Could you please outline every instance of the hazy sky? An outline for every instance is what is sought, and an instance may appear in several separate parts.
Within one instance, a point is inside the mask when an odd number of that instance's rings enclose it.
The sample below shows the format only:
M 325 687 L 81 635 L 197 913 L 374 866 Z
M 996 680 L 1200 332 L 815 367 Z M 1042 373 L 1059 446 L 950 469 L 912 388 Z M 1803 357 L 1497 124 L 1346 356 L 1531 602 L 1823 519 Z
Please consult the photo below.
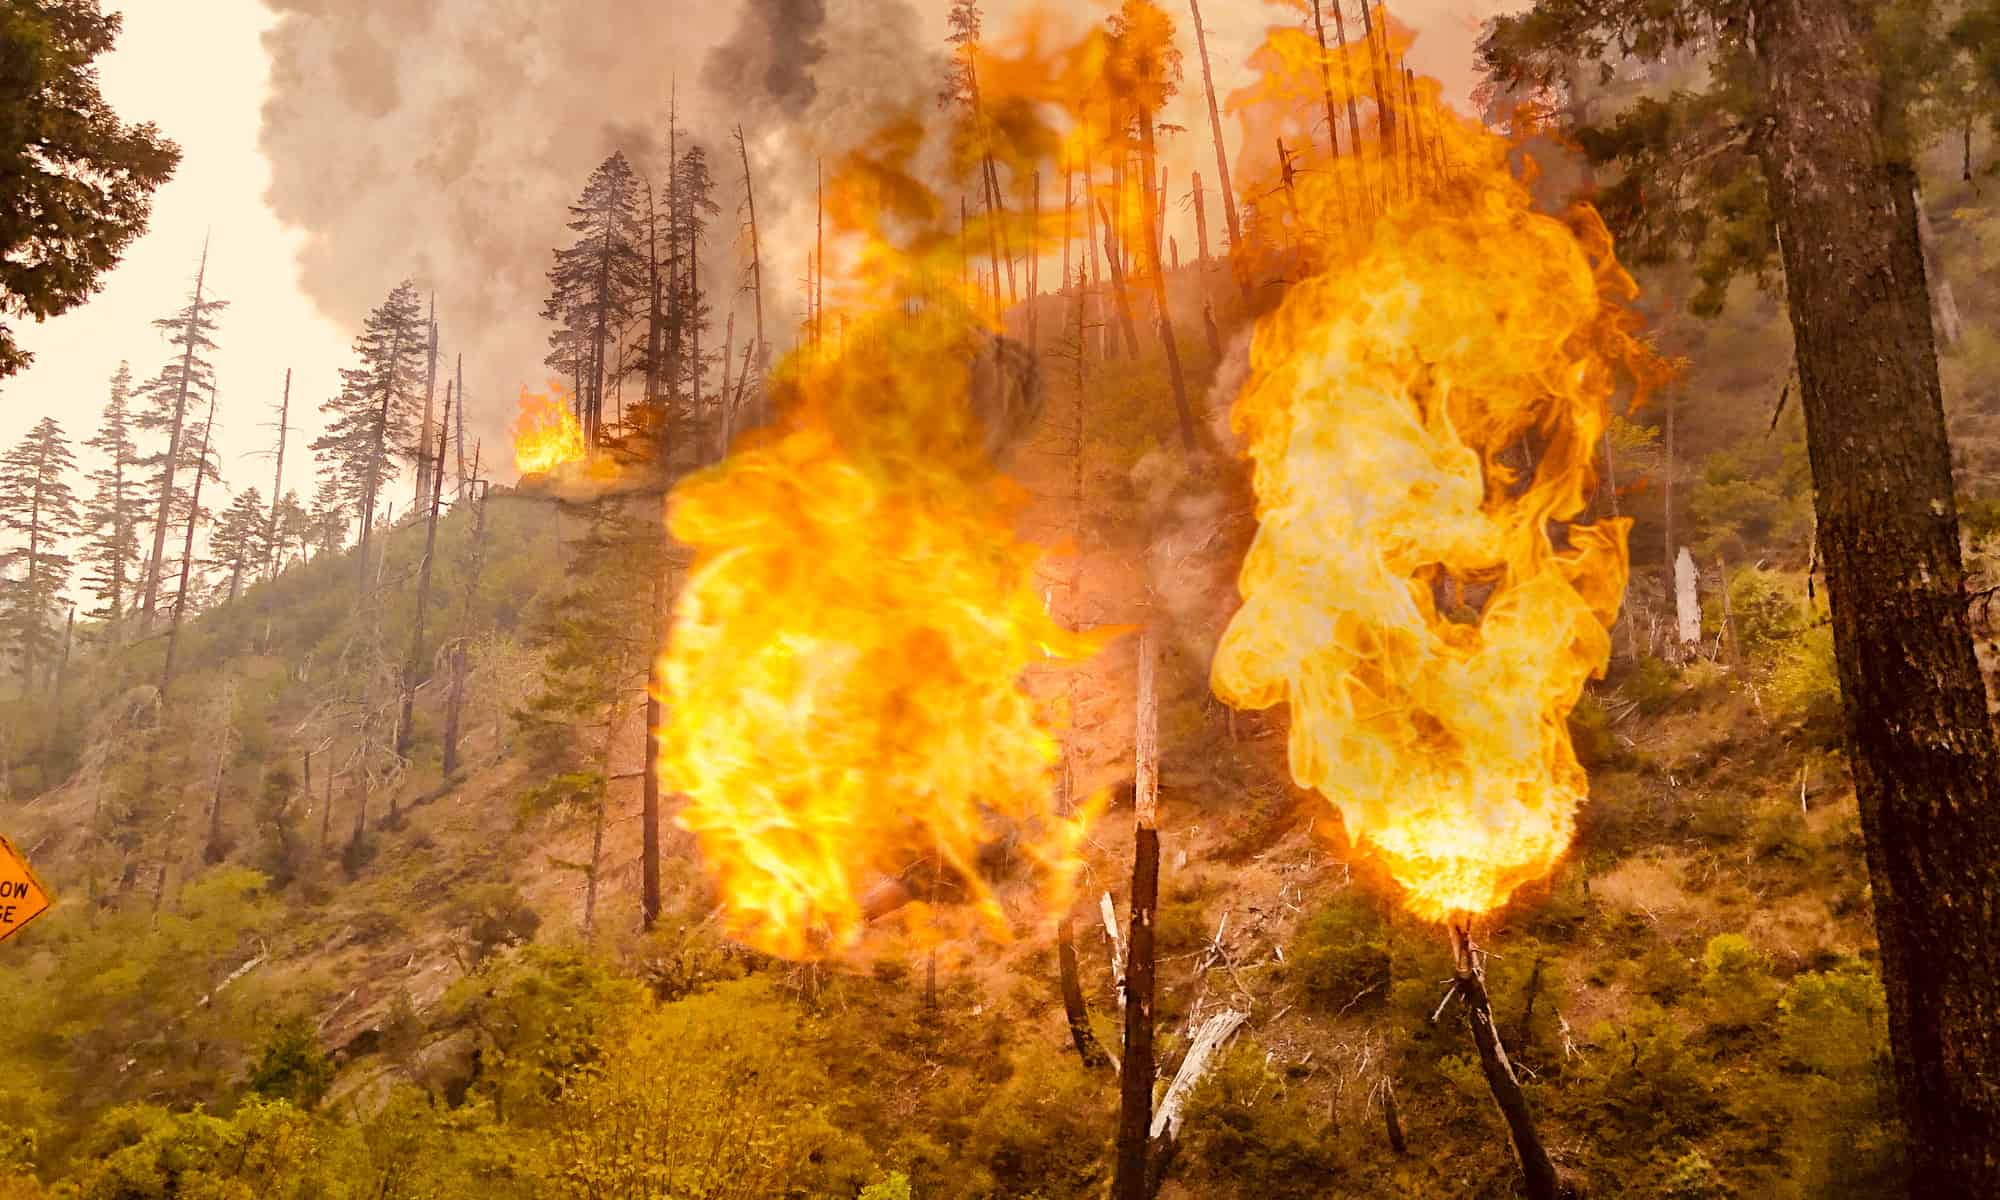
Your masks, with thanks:
M 198 21 L 185 3 L 106 1 L 125 15 L 125 29 L 114 52 L 100 61 L 102 86 L 109 101 L 127 120 L 152 120 L 181 145 L 185 157 L 173 180 L 157 194 L 151 227 L 88 304 L 45 324 L 19 326 L 20 341 L 37 356 L 35 366 L 0 385 L 0 446 L 12 446 L 41 415 L 56 415 L 75 444 L 94 433 L 111 374 L 121 360 L 130 360 L 136 381 L 154 375 L 170 350 L 148 322 L 182 305 L 206 237 L 211 237 L 210 293 L 232 303 L 222 318 L 216 362 L 220 387 L 218 439 L 229 489 L 270 487 L 272 423 L 287 367 L 293 368 L 292 447 L 286 470 L 288 486 L 310 493 L 312 466 L 304 445 L 319 432 L 318 405 L 336 390 L 352 333 L 321 313 L 298 282 L 305 235 L 283 227 L 266 202 L 272 168 L 259 148 L 260 111 L 268 90 L 269 58 L 261 37 L 277 20 L 258 0 L 200 0 Z M 1416 69 L 1444 77 L 1460 95 L 1470 82 L 1470 48 L 1482 16 L 1504 5 L 1498 0 L 1405 0 L 1391 10 L 1424 31 L 1410 59 Z M 1206 10 L 1220 85 L 1228 91 L 1248 49 L 1286 9 L 1256 0 L 1219 0 Z M 919 0 L 917 8 L 941 43 L 945 0 Z M 1199 89 L 1192 61 L 1183 122 L 1200 129 Z M 990 3 L 989 30 L 1002 32 L 1023 3 Z M 353 270 L 376 290 L 384 263 L 356 262 Z M 322 241 L 317 250 L 322 268 L 342 247 Z M 828 0 L 837 13 L 873 0 Z M 766 253 L 781 263 L 788 248 L 774 245 Z M 702 24 L 719 25 L 727 19 L 710 10 Z

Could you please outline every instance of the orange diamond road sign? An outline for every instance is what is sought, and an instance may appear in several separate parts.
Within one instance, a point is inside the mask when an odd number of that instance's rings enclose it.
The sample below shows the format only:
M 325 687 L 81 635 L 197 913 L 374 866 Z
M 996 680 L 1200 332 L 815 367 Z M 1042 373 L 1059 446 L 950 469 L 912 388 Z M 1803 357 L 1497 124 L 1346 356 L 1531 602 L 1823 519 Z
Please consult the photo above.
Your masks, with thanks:
M 0 835 L 0 941 L 4 941 L 51 907 L 53 896 L 11 842 Z

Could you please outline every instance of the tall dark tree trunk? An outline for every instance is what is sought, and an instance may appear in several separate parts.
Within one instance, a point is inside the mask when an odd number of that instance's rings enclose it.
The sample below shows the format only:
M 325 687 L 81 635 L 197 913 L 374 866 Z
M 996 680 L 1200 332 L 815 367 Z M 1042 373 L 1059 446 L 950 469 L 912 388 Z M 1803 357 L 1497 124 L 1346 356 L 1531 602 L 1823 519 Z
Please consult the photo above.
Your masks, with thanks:
M 735 135 L 742 164 L 746 207 L 749 223 L 751 258 L 750 266 L 755 317 L 756 360 L 760 385 L 768 366 L 769 344 L 766 338 L 761 271 L 761 254 L 753 183 L 744 135 L 740 124 L 736 128 Z M 761 424 L 768 420 L 769 414 L 760 410 L 749 423 Z
M 1058 958 L 1059 984 L 1067 1022 L 1075 1048 L 1083 1064 L 1094 1070 L 1109 1066 L 1109 1059 L 1090 1025 L 1087 1004 L 1080 980 L 1078 960 L 1074 945 L 1074 927 L 1072 918 L 1065 913 L 1058 926 Z
M 1871 877 L 1899 1098 L 1907 1134 L 1911 1195 L 1926 1197 L 2000 1196 L 2000 928 L 2000 763 L 1969 627 L 1953 480 L 1909 165 L 1884 140 L 1883 90 L 1869 63 L 1867 12 L 1851 0 L 1774 0 L 1758 7 L 1753 42 L 1773 120 L 1759 147 L 1782 249 L 1816 495 L 1819 550 L 1825 568 L 1855 782 Z
M 432 471 L 441 471 L 443 458 L 441 452 L 434 465 L 426 454 L 429 446 L 434 410 L 438 349 L 438 328 L 435 312 L 435 292 L 430 300 L 426 386 L 422 422 L 417 441 L 419 452 L 413 501 L 413 511 L 424 503 L 426 496 L 433 491 Z M 449 412 L 445 416 L 445 427 L 449 427 Z
M 1466 929 L 1456 924 L 1450 928 L 1455 960 L 1454 990 L 1458 999 L 1464 1003 L 1485 1078 L 1510 1134 L 1523 1175 L 1525 1191 L 1530 1200 L 1559 1200 L 1576 1194 L 1562 1182 L 1540 1138 L 1514 1068 L 1500 1040 L 1480 968 Z
M 174 414 L 171 422 L 153 533 L 153 542 L 142 601 L 142 630 L 149 632 L 156 612 L 158 590 L 164 555 L 166 534 L 184 426 L 184 420 L 202 308 L 208 246 L 205 241 L 188 323 L 184 334 L 186 342 L 181 373 L 179 377 Z
M 658 648 L 663 645 L 668 594 L 662 562 L 654 577 L 652 637 L 647 688 L 645 758 L 642 782 L 641 864 L 642 890 L 642 929 L 652 930 L 662 910 L 660 870 L 660 825 L 661 815 L 659 769 L 661 751 L 660 732 L 663 716 L 661 697 L 665 686 Z M 669 541 L 662 521 L 662 544 L 665 549 Z
M 1216 80 L 1208 68 L 1208 30 L 1202 27 L 1202 0 L 1188 0 L 1188 12 L 1194 13 L 1194 46 L 1202 58 L 1202 90 L 1208 94 L 1208 130 L 1216 142 L 1216 175 L 1222 186 L 1222 216 L 1230 229 L 1230 252 L 1241 246 L 1244 235 L 1241 218 L 1236 213 L 1236 188 L 1230 184 L 1230 150 L 1222 138 L 1222 110 L 1216 106 Z
M 387 440 L 390 409 L 394 398 L 397 366 L 400 356 L 401 325 L 392 336 L 387 378 L 379 412 L 365 481 L 357 551 L 358 591 L 365 596 L 369 589 L 370 546 L 374 522 L 374 511 L 379 494 L 382 471 L 388 449 Z
M 455 429 L 455 459 L 457 471 L 457 483 L 455 494 L 458 499 L 464 499 L 467 483 L 465 445 L 465 423 L 466 395 L 463 379 L 463 355 L 456 356 L 455 389 L 459 402 L 459 408 Z
M 1155 214 L 1163 209 L 1164 196 L 1156 193 L 1153 184 L 1156 153 L 1153 113 L 1142 108 L 1138 116 L 1145 177 L 1141 188 L 1145 251 L 1144 268 L 1149 272 L 1158 314 L 1158 329 L 1168 369 L 1169 380 L 1184 451 L 1191 456 L 1196 448 L 1196 433 L 1190 398 L 1168 302 L 1168 293 Z
M 470 634 L 471 611 L 483 561 L 486 499 L 477 477 L 479 450 L 475 447 L 473 474 L 466 493 L 473 499 L 472 561 L 464 590 L 458 632 L 451 655 L 451 680 L 447 699 L 443 735 L 442 772 L 447 781 L 455 776 L 460 766 L 459 753 L 464 696 L 467 679 L 467 644 Z
M 1142 636 L 1139 648 L 1138 712 L 1136 733 L 1135 820 L 1134 868 L 1124 990 L 1124 1032 L 1120 1079 L 1120 1106 L 1112 1200 L 1151 1200 L 1150 1159 L 1154 1065 L 1153 1048 L 1155 988 L 1154 926 L 1157 908 L 1160 857 L 1157 824 L 1157 699 L 1151 638 Z
M 186 527 L 179 585 L 165 650 L 165 656 L 159 691 L 159 704 L 164 715 L 174 677 L 179 636 L 184 622 L 193 557 L 195 531 L 200 511 L 199 499 L 209 453 L 215 407 L 216 393 L 212 386 L 201 452 L 197 462 Z
M 415 617 L 410 646 L 403 665 L 399 720 L 395 741 L 396 754 L 407 757 L 413 735 L 414 694 L 418 684 L 417 677 L 422 667 L 422 653 L 442 494 L 443 466 L 453 402 L 449 387 L 436 446 L 436 455 L 428 476 L 432 485 L 424 554 L 419 572 Z

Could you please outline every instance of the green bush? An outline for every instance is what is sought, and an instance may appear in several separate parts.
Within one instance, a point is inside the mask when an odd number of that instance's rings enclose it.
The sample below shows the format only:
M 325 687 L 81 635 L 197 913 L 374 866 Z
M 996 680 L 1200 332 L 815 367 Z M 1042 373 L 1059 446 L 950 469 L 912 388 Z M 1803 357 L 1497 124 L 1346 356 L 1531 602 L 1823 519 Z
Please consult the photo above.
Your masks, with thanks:
M 1786 644 L 1779 653 L 1772 670 L 1771 693 L 1781 711 L 1800 720 L 1818 740 L 1827 741 L 1838 737 L 1841 717 L 1841 693 L 1830 626 L 1819 626 L 1806 631 Z
M 1307 1200 L 1331 1194 L 1344 1173 L 1333 1136 L 1321 1113 L 1265 1065 L 1263 1049 L 1245 1042 L 1226 1053 L 1190 1097 L 1186 1109 L 1179 1176 L 1201 1196 L 1254 1198 L 1258 1200 Z
M 1367 904 L 1347 893 L 1335 897 L 1308 921 L 1297 938 L 1287 961 L 1287 973 L 1311 1003 L 1326 1011 L 1338 1011 L 1353 1006 L 1350 1012 L 1378 1007 L 1386 1000 L 1391 967 L 1381 920 Z
M 286 1101 L 303 1110 L 311 1110 L 317 1106 L 332 1085 L 335 1068 L 321 1046 L 312 1022 L 304 1017 L 292 1017 L 279 1024 L 247 1082 L 249 1091 L 270 1099 Z
M 1702 987 L 1713 1027 L 1731 1032 L 1747 1030 L 1770 1019 L 1776 997 L 1776 987 L 1770 978 L 1765 960 L 1741 934 L 1725 933 L 1711 938 L 1704 951 Z
M 1807 618 L 1802 602 L 1803 598 L 1784 575 L 1760 567 L 1744 567 L 1732 573 L 1729 580 L 1729 616 L 1734 625 L 1738 644 L 1745 654 L 1755 654 L 1789 641 L 1804 628 Z M 1719 604 L 1711 622 L 1719 626 Z

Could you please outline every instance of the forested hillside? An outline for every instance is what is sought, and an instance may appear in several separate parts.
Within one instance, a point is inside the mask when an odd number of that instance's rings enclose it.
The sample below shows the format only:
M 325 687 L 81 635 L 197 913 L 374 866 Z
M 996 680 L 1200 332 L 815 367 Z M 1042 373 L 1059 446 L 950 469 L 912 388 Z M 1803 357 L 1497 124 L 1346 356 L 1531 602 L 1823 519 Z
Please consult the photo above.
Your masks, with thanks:
M 56 891 L 56 908 L 0 947 L 0 1195 L 28 1197 L 762 1197 L 1882 1196 L 1906 1193 L 1943 1126 L 1910 1125 L 1911 1034 L 1876 932 L 1897 792 L 1857 739 L 1856 683 L 1871 687 L 1850 550 L 1827 547 L 1829 349 L 1793 333 L 1812 297 L 1776 256 L 1798 197 L 1766 185 L 1745 125 L 1756 39 L 1700 5 L 1623 24 L 1554 0 L 1486 27 L 1480 120 L 1401 64 L 1415 30 L 1380 6 L 1276 5 L 1259 84 L 1206 130 L 1155 127 L 1170 97 L 1210 75 L 1199 12 L 1128 0 L 1069 51 L 989 30 L 970 1 L 939 12 L 942 97 L 817 163 L 807 279 L 778 282 L 745 131 L 666 123 L 583 178 L 549 266 L 547 387 L 522 391 L 509 446 L 482 439 L 434 300 L 405 280 L 368 315 L 332 397 L 281 396 L 269 496 L 211 452 L 227 308 L 203 275 L 161 321 L 158 374 L 118 364 L 90 438 L 64 408 L 0 460 L 0 828 Z M 1931 322 L 1956 494 L 1890 509 L 1947 516 L 1965 571 L 1946 581 L 1984 677 L 2000 667 L 2000 252 L 1991 5 L 1886 8 L 1866 41 Z M 1405 618 L 1440 646 L 1467 708 L 1481 707 L 1478 646 L 1523 637 L 1490 690 L 1548 691 L 1546 727 L 1487 729 L 1428 712 L 1391 722 L 1352 696 L 1397 696 Z M 1552 849 L 1497 860 L 1530 803 L 1488 801 L 1479 763 L 1512 755 L 1588 785 Z M 1430 455 L 1341 422 L 1381 395 Z M 1221 186 L 1160 174 L 1171 154 L 1224 166 Z M 314 464 L 314 497 L 284 488 L 286 454 Z M 311 403 L 326 432 L 302 445 L 285 414 Z M 1392 603 L 1357 600 L 1382 562 Z M 1370 521 L 1417 509 L 1377 545 Z

